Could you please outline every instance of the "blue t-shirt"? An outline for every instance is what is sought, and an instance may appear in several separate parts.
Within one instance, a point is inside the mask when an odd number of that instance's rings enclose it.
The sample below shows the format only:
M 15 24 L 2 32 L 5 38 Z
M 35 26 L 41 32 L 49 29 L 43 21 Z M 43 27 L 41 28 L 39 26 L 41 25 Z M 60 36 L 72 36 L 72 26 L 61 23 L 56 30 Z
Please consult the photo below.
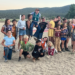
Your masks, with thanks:
M 15 39 L 13 36 L 10 38 L 7 36 L 4 37 L 5 43 L 5 45 L 8 46 L 13 44 L 13 42 Z

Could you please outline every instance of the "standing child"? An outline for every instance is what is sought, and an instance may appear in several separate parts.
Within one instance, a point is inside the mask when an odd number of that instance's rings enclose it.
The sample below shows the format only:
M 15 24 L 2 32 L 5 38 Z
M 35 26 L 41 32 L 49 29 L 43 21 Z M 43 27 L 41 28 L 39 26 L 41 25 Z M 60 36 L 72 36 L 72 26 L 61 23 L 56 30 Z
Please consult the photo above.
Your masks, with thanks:
M 58 25 L 55 31 L 55 49 L 57 50 L 59 50 L 57 51 L 61 53 L 60 42 L 60 35 L 61 37 L 60 33 L 61 35 L 60 25 Z
M 12 28 L 12 35 L 16 40 L 18 37 L 18 28 L 16 27 L 17 21 L 18 20 L 13 19 L 12 22 L 13 23 Z M 15 45 L 13 48 L 13 52 L 17 52 L 15 50 Z
M 36 43 L 35 47 L 32 53 L 33 59 L 34 62 L 36 60 L 34 59 L 39 59 L 39 57 L 43 57 L 44 55 L 43 49 L 41 45 L 41 41 L 39 40 L 37 40 Z
M 47 52 L 48 50 L 48 55 L 54 56 L 53 55 L 55 54 L 53 53 L 58 53 L 56 49 L 55 49 L 53 44 L 50 40 L 48 43 Z
M 68 32 L 68 30 L 66 26 L 66 23 L 64 23 L 63 26 L 61 33 L 61 39 L 62 47 L 62 51 L 65 52 L 64 44 L 67 38 Z

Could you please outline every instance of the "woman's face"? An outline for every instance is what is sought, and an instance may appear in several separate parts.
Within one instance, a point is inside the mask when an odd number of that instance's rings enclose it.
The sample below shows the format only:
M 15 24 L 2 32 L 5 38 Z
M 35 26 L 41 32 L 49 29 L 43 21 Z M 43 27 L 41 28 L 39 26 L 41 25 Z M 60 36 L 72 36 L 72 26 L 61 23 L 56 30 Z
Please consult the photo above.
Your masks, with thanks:
M 72 23 L 75 23 L 75 19 L 74 20 L 73 18 Z
M 9 21 L 8 19 L 7 24 L 10 25 L 10 20 Z
M 28 18 L 31 20 L 32 20 L 32 15 Z

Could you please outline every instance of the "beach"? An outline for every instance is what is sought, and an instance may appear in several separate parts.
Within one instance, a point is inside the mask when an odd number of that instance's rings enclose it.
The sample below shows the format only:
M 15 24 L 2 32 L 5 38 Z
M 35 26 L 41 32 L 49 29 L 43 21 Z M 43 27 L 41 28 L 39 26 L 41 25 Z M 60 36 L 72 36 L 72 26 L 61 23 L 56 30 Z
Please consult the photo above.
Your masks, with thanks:
M 32 56 L 31 59 L 24 59 L 23 55 L 22 58 L 20 62 L 18 62 L 19 54 L 19 52 L 13 53 L 12 56 L 12 60 L 7 61 L 9 62 L 4 62 L 3 53 L 4 50 L 2 45 L 1 44 L 2 40 L 4 36 L 0 31 L 0 34 L 0 75 L 75 75 L 75 54 L 71 54 L 71 52 L 64 52 L 56 54 L 53 56 L 44 55 L 46 56 L 42 58 L 40 58 L 40 60 L 35 61 L 35 64 L 32 60 Z M 29 42 L 33 44 L 35 44 L 35 42 L 33 38 L 32 38 Z M 44 37 L 46 37 L 44 36 L 48 37 L 48 32 L 44 32 L 43 38 Z M 70 39 L 69 46 L 69 48 L 72 52 L 71 46 L 70 48 L 71 42 L 71 41 Z M 17 51 L 18 40 L 17 38 L 16 43 L 16 49 Z M 0 23 L 0 29 L 1 31 L 1 29 L 3 25 L 3 23 Z M 31 52 L 30 53 L 31 55 Z

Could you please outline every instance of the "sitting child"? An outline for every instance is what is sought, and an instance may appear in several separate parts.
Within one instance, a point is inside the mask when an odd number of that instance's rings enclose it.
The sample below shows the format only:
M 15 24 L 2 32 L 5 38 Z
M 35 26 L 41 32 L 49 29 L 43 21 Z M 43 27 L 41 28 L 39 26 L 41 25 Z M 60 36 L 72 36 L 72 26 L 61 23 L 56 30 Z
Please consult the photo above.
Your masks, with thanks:
M 35 59 L 39 59 L 39 57 L 43 57 L 45 54 L 44 55 L 43 49 L 41 45 L 41 41 L 39 40 L 37 40 L 36 43 L 35 47 L 32 53 L 34 63 L 35 61 Z
M 48 43 L 48 47 L 46 48 L 48 52 L 48 56 L 49 55 L 53 56 L 55 54 L 53 53 L 58 53 L 56 49 L 55 49 L 53 44 L 50 40 Z

